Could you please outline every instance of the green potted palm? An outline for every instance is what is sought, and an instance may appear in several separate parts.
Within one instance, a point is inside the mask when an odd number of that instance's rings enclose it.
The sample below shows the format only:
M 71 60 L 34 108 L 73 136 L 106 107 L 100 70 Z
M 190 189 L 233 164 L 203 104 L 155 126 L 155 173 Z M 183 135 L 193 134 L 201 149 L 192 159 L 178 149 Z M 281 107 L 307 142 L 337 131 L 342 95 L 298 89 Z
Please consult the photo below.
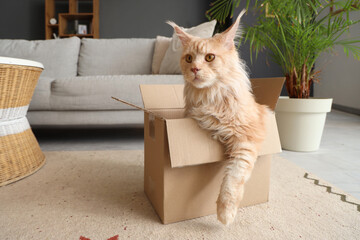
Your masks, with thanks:
M 319 147 L 327 112 L 331 110 L 332 99 L 318 99 L 310 98 L 310 88 L 313 82 L 317 82 L 320 71 L 316 69 L 315 62 L 322 52 L 332 50 L 334 46 L 341 45 L 347 54 L 351 53 L 355 59 L 360 60 L 360 36 L 356 39 L 343 39 L 344 34 L 355 24 L 359 24 L 360 20 L 350 20 L 350 12 L 360 10 L 360 1 L 356 0 L 335 1 L 319 0 L 254 0 L 252 4 L 257 16 L 255 24 L 245 28 L 243 38 L 239 40 L 241 44 L 248 41 L 251 52 L 251 62 L 254 54 L 256 58 L 259 52 L 266 50 L 266 54 L 276 63 L 280 66 L 286 79 L 285 83 L 289 98 L 280 98 L 275 111 L 283 149 L 298 151 L 316 151 Z M 242 0 L 218 0 L 211 3 L 211 7 L 207 12 L 207 16 L 211 19 L 216 19 L 221 23 L 233 15 L 235 9 Z M 246 0 L 246 9 L 250 9 L 250 0 Z

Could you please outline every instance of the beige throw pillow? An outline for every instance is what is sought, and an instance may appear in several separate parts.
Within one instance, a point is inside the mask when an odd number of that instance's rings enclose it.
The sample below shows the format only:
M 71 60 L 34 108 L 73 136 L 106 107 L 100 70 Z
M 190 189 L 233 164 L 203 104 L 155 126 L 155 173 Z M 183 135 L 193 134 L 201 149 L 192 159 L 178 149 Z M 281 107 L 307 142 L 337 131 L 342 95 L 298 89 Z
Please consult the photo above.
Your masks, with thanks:
M 169 46 L 161 63 L 159 73 L 162 74 L 181 74 L 180 64 L 180 60 L 182 49 L 182 45 L 180 41 L 175 32 L 174 32 Z M 195 27 L 188 29 L 183 28 L 183 30 L 191 35 L 203 38 L 207 38 L 212 37 L 216 23 L 216 20 L 214 20 L 209 22 L 203 23 Z
M 156 39 L 154 50 L 152 65 L 152 73 L 155 74 L 159 74 L 160 66 L 162 61 L 169 46 L 172 39 L 167 37 L 161 36 L 157 36 Z

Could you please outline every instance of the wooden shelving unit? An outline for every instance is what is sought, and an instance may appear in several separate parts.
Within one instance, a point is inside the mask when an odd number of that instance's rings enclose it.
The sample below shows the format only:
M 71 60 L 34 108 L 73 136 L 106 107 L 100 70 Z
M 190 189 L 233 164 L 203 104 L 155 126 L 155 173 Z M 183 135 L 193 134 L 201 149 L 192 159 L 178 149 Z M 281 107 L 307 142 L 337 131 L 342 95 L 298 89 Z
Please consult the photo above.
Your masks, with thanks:
M 45 39 L 53 39 L 55 35 L 60 38 L 72 37 L 73 36 L 95 38 L 99 38 L 99 0 L 45 0 Z M 80 25 L 87 25 L 87 34 L 79 34 L 77 27 Z M 82 12 L 80 9 L 82 5 L 87 6 L 85 10 L 91 9 L 93 11 L 89 12 L 90 11 Z M 55 18 L 58 22 L 55 24 L 51 24 L 50 21 L 51 18 Z M 67 12 L 64 11 L 66 8 Z

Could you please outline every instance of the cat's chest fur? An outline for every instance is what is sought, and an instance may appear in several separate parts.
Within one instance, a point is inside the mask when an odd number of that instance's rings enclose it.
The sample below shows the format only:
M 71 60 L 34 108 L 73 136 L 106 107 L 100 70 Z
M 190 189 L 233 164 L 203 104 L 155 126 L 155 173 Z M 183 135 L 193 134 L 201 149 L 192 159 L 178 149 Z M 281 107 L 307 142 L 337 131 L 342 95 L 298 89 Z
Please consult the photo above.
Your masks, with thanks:
M 218 92 L 216 93 L 207 92 L 206 94 L 190 94 L 186 96 L 186 108 L 187 116 L 196 119 L 200 127 L 209 130 L 218 130 L 222 126 L 230 126 L 234 124 L 240 118 L 242 113 L 235 110 L 239 104 L 239 100 L 230 94 L 226 94 Z

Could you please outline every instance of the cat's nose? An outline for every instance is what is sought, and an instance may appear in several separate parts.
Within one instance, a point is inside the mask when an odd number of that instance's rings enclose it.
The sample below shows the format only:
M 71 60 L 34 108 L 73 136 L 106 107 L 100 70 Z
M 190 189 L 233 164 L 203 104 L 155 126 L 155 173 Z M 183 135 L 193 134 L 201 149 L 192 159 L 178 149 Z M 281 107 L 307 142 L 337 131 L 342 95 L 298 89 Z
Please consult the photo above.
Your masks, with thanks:
M 196 68 L 191 68 L 191 71 L 195 74 L 199 71 L 201 70 L 199 69 L 195 67 Z

